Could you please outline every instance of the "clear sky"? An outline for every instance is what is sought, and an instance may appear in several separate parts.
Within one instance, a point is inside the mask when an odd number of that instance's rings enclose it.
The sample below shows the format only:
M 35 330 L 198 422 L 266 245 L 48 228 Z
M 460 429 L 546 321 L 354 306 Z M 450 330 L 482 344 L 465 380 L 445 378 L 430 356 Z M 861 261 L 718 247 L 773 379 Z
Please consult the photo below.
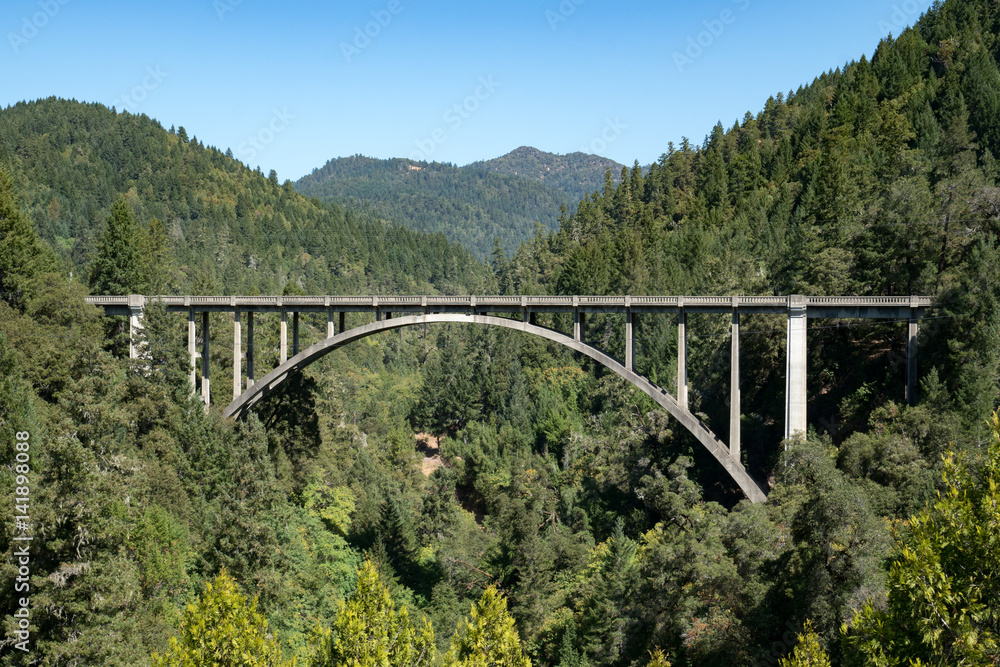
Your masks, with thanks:
M 728 127 L 749 111 L 757 113 L 770 95 L 796 89 L 824 71 L 872 53 L 882 37 L 916 21 L 932 0 L 845 0 L 823 2 L 780 0 L 709 0 L 705 2 L 613 0 L 508 0 L 504 1 L 337 0 L 179 0 L 172 2 L 73 0 L 4 0 L 0 6 L 0 106 L 50 96 L 97 102 L 157 118 L 165 127 L 180 126 L 207 145 L 231 149 L 239 160 L 294 180 L 338 156 L 411 157 L 460 164 L 500 156 L 524 144 L 555 153 L 593 152 L 629 165 L 654 161 L 684 135 L 699 144 L 718 120 Z

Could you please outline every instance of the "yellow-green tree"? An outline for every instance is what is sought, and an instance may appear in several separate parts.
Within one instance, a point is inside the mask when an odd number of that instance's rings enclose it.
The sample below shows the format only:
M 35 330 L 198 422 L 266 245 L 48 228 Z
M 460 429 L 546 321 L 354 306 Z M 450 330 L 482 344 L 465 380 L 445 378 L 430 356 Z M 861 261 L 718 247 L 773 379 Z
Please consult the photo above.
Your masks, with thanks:
M 451 647 L 443 662 L 446 667 L 530 667 L 531 661 L 525 654 L 512 617 L 508 612 L 506 599 L 500 594 L 494 585 L 486 589 L 478 602 L 472 606 L 470 618 L 460 621 L 451 642 Z
M 811 621 L 807 621 L 802 633 L 798 635 L 798 641 L 791 655 L 780 660 L 780 667 L 831 667 L 831 662 L 827 654 L 821 646 L 818 633 L 813 629 Z
M 855 615 L 850 628 L 844 627 L 846 642 L 861 654 L 864 664 L 879 667 L 901 664 L 958 664 L 983 667 L 1000 664 L 1000 419 L 995 412 L 992 421 L 993 439 L 982 465 L 973 467 L 951 457 L 945 460 L 944 487 L 935 502 L 910 520 L 909 530 L 898 545 L 889 576 L 887 603 L 882 611 L 870 603 Z
M 331 629 L 318 629 L 314 642 L 314 654 L 309 663 L 311 667 L 427 667 L 432 663 L 434 655 L 433 629 L 426 619 L 420 629 L 412 625 L 405 605 L 398 610 L 386 585 L 382 582 L 377 569 L 371 560 L 366 560 L 358 571 L 358 583 L 354 593 L 341 607 Z
M 164 655 L 152 654 L 153 667 L 280 667 L 289 664 L 283 660 L 278 643 L 269 636 L 267 620 L 256 609 L 256 598 L 249 601 L 240 593 L 233 578 L 223 570 L 212 582 L 206 584 L 204 592 L 196 603 L 188 604 L 183 617 L 180 637 L 170 637 L 170 650 Z

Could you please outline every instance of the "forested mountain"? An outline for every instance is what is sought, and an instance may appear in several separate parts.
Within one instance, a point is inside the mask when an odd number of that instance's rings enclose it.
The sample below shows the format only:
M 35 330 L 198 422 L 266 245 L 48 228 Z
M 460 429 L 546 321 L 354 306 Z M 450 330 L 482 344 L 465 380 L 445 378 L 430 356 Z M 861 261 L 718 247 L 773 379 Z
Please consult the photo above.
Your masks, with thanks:
M 539 181 L 562 192 L 574 206 L 585 196 L 603 188 L 605 176 L 608 171 L 616 178 L 623 166 L 615 161 L 595 155 L 578 152 L 562 155 L 545 152 L 532 147 L 523 146 L 503 156 L 494 159 L 472 163 L 466 168 L 476 168 L 485 169 L 496 173 L 518 176 Z
M 279 292 L 290 282 L 309 293 L 465 291 L 464 279 L 478 275 L 473 258 L 463 249 L 439 236 L 426 236 L 334 206 L 327 206 L 299 195 L 288 180 L 281 184 L 273 170 L 266 178 L 215 148 L 205 146 L 182 127 L 168 131 L 144 115 L 117 113 L 99 105 L 52 98 L 10 106 L 0 112 L 0 162 L 12 169 L 28 213 L 41 234 L 77 274 L 89 264 L 112 202 L 124 194 L 145 230 L 158 236 L 153 240 L 172 260 L 161 268 L 153 292 L 241 293 Z
M 31 654 L 12 649 L 17 618 L 5 615 L 4 664 L 198 664 L 216 648 L 239 651 L 243 664 L 483 665 L 1000 665 L 1000 11 L 992 0 L 939 2 L 918 24 L 861 59 L 768 102 L 731 128 L 718 126 L 701 146 L 681 140 L 649 170 L 627 170 L 508 258 L 496 253 L 489 277 L 474 264 L 456 275 L 462 286 L 511 294 L 928 294 L 936 299 L 920 326 L 920 389 L 915 406 L 903 404 L 906 326 L 901 322 L 809 321 L 809 434 L 782 443 L 785 317 L 749 316 L 742 323 L 744 465 L 771 491 L 765 505 L 740 498 L 718 465 L 655 404 L 616 377 L 534 336 L 460 325 L 382 335 L 336 351 L 288 382 L 239 424 L 190 398 L 183 320 L 153 308 L 146 314 L 143 360 L 122 360 L 113 325 L 80 304 L 86 291 L 118 280 L 151 281 L 152 268 L 175 262 L 215 266 L 210 246 L 175 245 L 158 254 L 148 209 L 165 196 L 152 187 L 112 189 L 93 216 L 85 271 L 59 272 L 76 247 L 46 228 L 53 174 L 30 165 L 31 145 L 45 145 L 56 132 L 23 131 L 0 171 L 0 485 L 30 494 L 30 507 L 7 492 L 4 517 L 30 513 Z M 688 318 L 691 404 L 724 439 L 729 407 L 729 317 Z M 637 370 L 670 388 L 675 369 L 676 323 L 667 315 L 642 317 L 637 324 Z M 18 610 L 16 523 L 0 534 L 0 607 Z M 623 356 L 621 316 L 591 316 L 586 339 Z M 225 378 L 231 364 L 232 320 L 216 315 L 212 377 Z M 276 318 L 260 317 L 258 364 L 275 365 Z M 260 258 L 277 285 L 289 257 L 278 250 Z M 199 151 L 178 132 L 166 136 L 167 155 Z M 305 343 L 325 334 L 325 322 L 303 317 Z M 58 200 L 58 210 L 84 210 L 89 194 Z M 114 249 L 123 236 L 146 238 L 136 254 Z M 249 183 L 284 191 L 274 180 L 241 170 Z M 96 109 L 124 126 L 154 123 Z M 215 404 L 225 403 L 228 383 L 212 381 Z M 568 330 L 572 322 L 540 316 L 540 324 Z M 71 147 L 48 158 L 59 165 L 75 155 Z M 95 155 L 74 158 L 84 174 Z
M 608 160 L 581 154 L 558 156 L 529 149 L 521 149 L 491 162 L 460 167 L 440 163 L 416 162 L 406 159 L 381 160 L 359 156 L 335 159 L 296 182 L 296 188 L 305 194 L 332 203 L 362 210 L 421 232 L 442 233 L 450 240 L 461 243 L 481 259 L 489 258 L 497 238 L 504 253 L 512 254 L 520 244 L 534 236 L 538 224 L 545 230 L 558 228 L 561 207 L 574 205 L 584 195 L 603 186 Z M 552 179 L 542 179 L 543 174 L 552 172 Z M 516 173 L 522 164 L 526 173 Z

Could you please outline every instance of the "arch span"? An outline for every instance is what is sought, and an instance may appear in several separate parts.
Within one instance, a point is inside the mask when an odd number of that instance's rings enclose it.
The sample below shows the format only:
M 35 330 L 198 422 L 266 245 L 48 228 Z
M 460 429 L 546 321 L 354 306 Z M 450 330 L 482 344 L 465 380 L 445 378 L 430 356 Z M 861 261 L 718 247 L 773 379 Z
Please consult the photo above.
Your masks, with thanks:
M 599 349 L 559 332 L 525 322 L 485 315 L 459 314 L 427 314 L 412 316 L 404 316 L 375 322 L 348 330 L 315 344 L 274 369 L 225 408 L 224 416 L 239 419 L 250 408 L 280 385 L 286 379 L 326 354 L 353 342 L 378 333 L 400 328 L 433 323 L 478 324 L 506 328 L 536 335 L 565 346 L 587 356 L 610 369 L 648 395 L 683 425 L 718 461 L 751 501 L 762 502 L 766 500 L 766 494 L 745 469 L 741 462 L 731 456 L 729 448 L 694 415 L 681 407 L 674 397 L 642 376 L 632 371 Z

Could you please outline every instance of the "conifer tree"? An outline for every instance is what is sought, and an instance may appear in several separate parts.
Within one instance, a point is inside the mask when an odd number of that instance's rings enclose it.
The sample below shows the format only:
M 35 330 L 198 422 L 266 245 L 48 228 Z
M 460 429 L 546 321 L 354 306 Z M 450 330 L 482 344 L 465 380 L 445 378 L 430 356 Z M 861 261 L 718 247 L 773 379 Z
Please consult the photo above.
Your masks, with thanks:
M 484 592 L 481 598 L 472 608 L 469 619 L 461 621 L 452 638 L 451 647 L 444 660 L 445 667 L 530 667 L 531 661 L 525 654 L 515 627 L 515 621 L 508 611 L 506 599 L 501 595 L 495 586 L 490 586 Z
M 164 655 L 152 654 L 153 667 L 200 667 L 207 664 L 216 667 L 280 667 L 285 665 L 277 642 L 269 637 L 267 620 L 258 612 L 256 599 L 248 601 L 239 591 L 234 580 L 224 570 L 210 583 L 206 584 L 204 592 L 198 601 L 188 605 L 183 617 L 180 637 L 170 637 L 170 650 Z
M 132 207 L 122 195 L 112 205 L 106 228 L 97 251 L 97 255 L 90 270 L 90 283 L 94 293 L 100 295 L 121 295 L 142 293 L 146 284 L 140 250 L 141 235 Z
M 411 624 L 406 606 L 397 610 L 388 588 L 382 581 L 375 564 L 367 559 L 358 572 L 357 589 L 346 603 L 342 604 L 331 629 L 318 628 L 313 640 L 314 653 L 309 663 L 310 667 L 338 667 L 345 664 L 354 667 L 427 667 L 432 663 L 434 654 L 433 628 L 426 619 L 421 628 Z
M 5 170 L 0 167 L 0 300 L 5 301 L 13 307 L 22 307 L 30 294 L 32 280 L 41 272 L 54 269 L 55 263 L 53 254 L 39 239 L 29 219 L 21 210 L 15 191 L 12 176 Z

